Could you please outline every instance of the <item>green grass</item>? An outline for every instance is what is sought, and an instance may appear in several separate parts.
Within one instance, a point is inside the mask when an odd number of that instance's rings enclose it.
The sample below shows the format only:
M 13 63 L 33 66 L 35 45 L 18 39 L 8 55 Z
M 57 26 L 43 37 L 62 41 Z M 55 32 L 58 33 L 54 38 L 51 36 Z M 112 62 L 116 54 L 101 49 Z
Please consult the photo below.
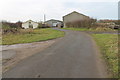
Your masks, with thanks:
M 112 76 L 112 77 L 117 78 L 118 78 L 118 35 L 112 34 L 93 34 L 92 36 L 94 37 L 97 43 L 101 50 L 101 54 L 102 52 L 104 59 L 105 57 L 105 61 L 106 61 L 108 65 L 108 69 L 110 69 L 107 71 L 111 72 Z
M 70 30 L 81 31 L 88 31 L 90 29 L 86 28 L 64 28 L 62 29 Z
M 113 29 L 107 28 L 103 28 L 97 27 L 99 28 L 63 28 L 61 29 L 69 30 L 82 31 L 91 31 L 93 32 L 98 31 L 96 32 L 105 31 L 118 31 Z
M 6 34 L 2 36 L 2 45 L 8 45 L 22 43 L 28 43 L 42 41 L 53 39 L 57 38 L 62 37 L 64 36 L 64 32 L 56 30 L 54 30 L 49 28 L 47 29 L 36 29 L 30 32 L 28 31 L 29 32 L 26 31 L 25 33 L 25 31 L 22 33 L 13 34 L 13 33 Z

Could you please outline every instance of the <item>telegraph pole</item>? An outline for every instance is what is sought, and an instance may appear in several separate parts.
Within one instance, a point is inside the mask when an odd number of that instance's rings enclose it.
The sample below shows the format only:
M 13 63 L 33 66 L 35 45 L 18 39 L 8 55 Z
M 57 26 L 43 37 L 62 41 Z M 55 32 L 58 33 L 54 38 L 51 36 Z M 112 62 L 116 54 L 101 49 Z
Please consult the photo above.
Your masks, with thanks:
M 46 20 L 46 15 L 44 13 L 44 25 Z

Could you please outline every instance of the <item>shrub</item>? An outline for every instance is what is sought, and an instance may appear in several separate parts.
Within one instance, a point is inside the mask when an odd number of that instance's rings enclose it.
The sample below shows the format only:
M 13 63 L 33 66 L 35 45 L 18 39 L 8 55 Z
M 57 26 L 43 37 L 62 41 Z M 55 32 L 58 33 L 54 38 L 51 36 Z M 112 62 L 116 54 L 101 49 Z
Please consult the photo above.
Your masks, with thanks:
M 89 28 L 93 26 L 95 24 L 96 20 L 97 19 L 89 19 L 85 20 L 82 20 L 71 22 L 66 23 L 66 25 L 69 29 L 70 27 L 77 28 L 84 28 L 82 27 L 87 28 Z
M 38 28 L 42 28 L 43 26 L 42 22 L 41 24 L 40 22 L 38 25 Z
M 2 29 L 10 29 L 10 26 L 7 24 L 2 24 Z
M 18 30 L 20 31 L 20 33 L 24 34 L 29 33 L 29 34 L 34 32 L 34 30 L 30 28 L 28 29 L 22 29 Z
M 98 27 L 94 30 L 99 31 L 114 31 L 110 28 L 105 28 L 107 27 L 101 28 L 103 27 Z
M 19 33 L 19 30 L 17 29 L 13 29 L 9 28 L 11 29 L 4 29 L 2 30 L 2 34 L 14 33 L 13 34 Z
M 23 28 L 20 26 L 22 26 L 22 22 L 19 21 L 15 23 L 13 23 L 9 22 L 5 21 L 0 22 L 2 23 L 2 34 L 15 33 L 13 34 L 20 33 L 19 29 Z
M 22 22 L 19 21 L 15 23 L 8 22 L 6 21 L 2 21 L 2 28 L 4 29 L 15 28 L 19 28 L 17 29 L 22 28 Z

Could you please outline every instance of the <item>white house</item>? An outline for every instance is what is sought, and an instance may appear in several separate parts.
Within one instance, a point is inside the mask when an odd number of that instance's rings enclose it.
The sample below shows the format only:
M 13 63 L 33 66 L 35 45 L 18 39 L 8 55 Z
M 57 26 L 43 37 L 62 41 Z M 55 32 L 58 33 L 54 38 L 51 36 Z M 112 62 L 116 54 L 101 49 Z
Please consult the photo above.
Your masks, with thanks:
M 22 23 L 22 28 L 26 29 L 29 28 L 34 28 L 32 29 L 38 28 L 38 23 L 31 20 L 29 20 L 27 21 Z

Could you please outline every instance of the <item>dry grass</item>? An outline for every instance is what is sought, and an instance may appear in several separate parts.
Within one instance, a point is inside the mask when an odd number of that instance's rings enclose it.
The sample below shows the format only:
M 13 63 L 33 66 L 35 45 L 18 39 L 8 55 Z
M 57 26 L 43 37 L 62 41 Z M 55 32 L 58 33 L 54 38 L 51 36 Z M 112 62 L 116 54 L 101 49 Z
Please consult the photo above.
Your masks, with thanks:
M 105 28 L 99 27 L 96 28 L 62 28 L 68 30 L 83 31 L 86 31 L 99 32 L 112 31 L 118 31 L 110 28 L 103 27 Z
M 105 57 L 106 62 L 108 65 L 108 70 L 112 75 L 112 77 L 117 78 L 118 78 L 118 35 L 112 34 L 93 34 L 93 36 L 95 39 L 101 50 L 101 54 L 102 52 L 104 59 Z

